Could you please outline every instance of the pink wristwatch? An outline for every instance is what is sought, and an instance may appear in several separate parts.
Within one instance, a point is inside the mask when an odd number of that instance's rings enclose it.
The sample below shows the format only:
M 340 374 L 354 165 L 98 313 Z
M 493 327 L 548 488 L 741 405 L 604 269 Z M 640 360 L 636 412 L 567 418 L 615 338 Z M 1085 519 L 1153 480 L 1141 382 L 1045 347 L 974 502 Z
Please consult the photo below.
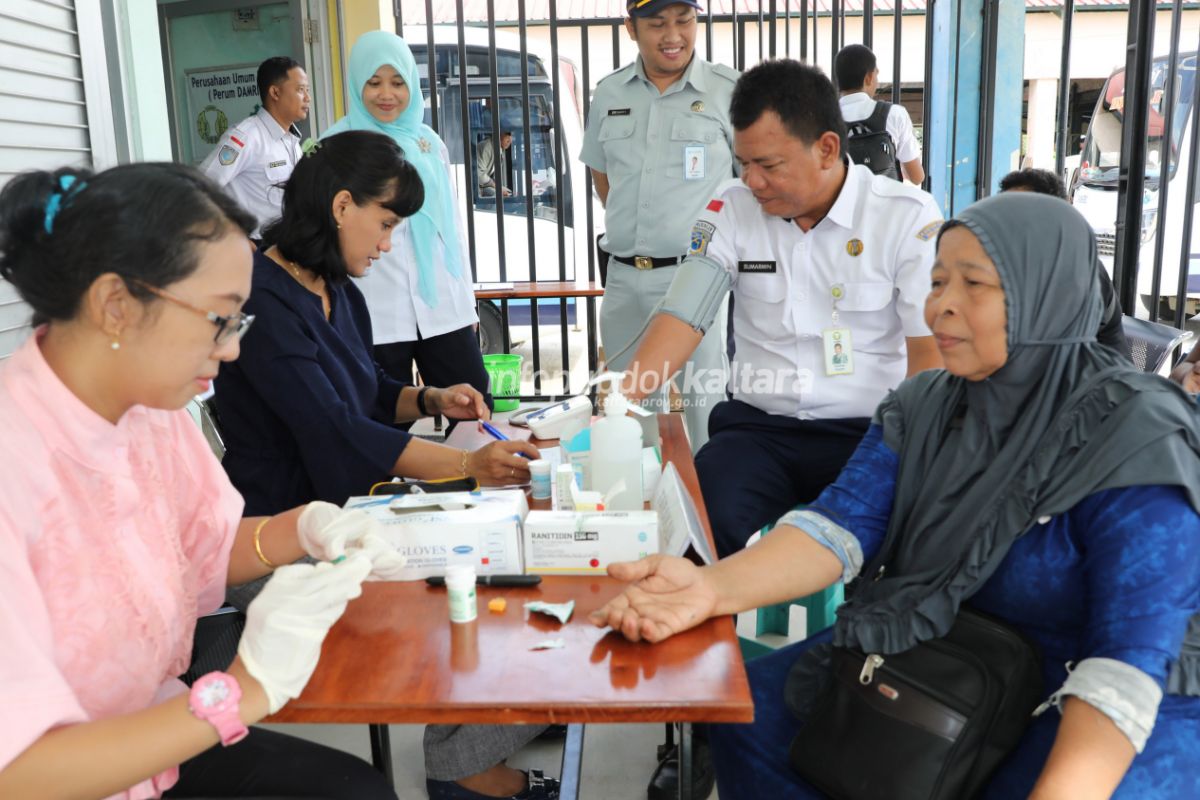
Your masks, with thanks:
M 248 735 L 248 729 L 240 717 L 239 706 L 242 693 L 238 682 L 232 675 L 215 670 L 200 677 L 192 686 L 189 697 L 189 709 L 196 717 L 213 725 L 219 735 L 222 746 L 228 746 L 240 741 Z

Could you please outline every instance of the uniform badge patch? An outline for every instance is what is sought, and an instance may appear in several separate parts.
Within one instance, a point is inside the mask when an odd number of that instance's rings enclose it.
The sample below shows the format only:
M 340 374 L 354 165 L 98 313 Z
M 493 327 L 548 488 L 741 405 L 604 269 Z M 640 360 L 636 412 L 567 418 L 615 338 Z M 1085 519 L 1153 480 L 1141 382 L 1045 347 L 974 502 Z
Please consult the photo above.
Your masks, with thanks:
M 714 213 L 719 213 L 723 207 L 723 201 L 718 199 L 713 199 L 707 204 L 706 209 L 707 210 Z
M 704 255 L 715 233 L 715 226 L 708 222 L 703 220 L 698 220 L 694 225 L 691 234 L 690 240 L 689 255 Z
M 240 151 L 228 145 L 224 145 L 221 149 L 218 155 L 218 161 L 223 166 L 228 166 L 233 164 L 240 154 Z
M 863 242 L 859 239 L 855 238 L 848 241 L 846 246 L 846 250 L 849 255 L 853 257 L 859 256 L 863 251 L 864 247 Z
M 916 237 L 922 241 L 927 241 L 936 235 L 945 221 L 940 219 L 928 224 L 917 232 Z
M 694 112 L 702 112 L 705 107 L 703 101 L 698 100 L 691 103 L 691 110 Z

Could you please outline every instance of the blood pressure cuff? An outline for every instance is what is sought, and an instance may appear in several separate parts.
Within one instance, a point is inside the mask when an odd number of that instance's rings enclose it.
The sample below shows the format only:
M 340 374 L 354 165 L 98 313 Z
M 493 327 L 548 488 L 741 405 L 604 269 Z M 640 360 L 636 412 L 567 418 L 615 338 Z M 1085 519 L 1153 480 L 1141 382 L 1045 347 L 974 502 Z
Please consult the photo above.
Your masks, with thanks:
M 682 321 L 701 333 L 706 333 L 715 320 L 721 303 L 731 286 L 732 282 L 728 272 L 714 261 L 704 256 L 694 254 L 685 259 L 677 270 L 672 282 L 658 309 L 659 313 L 666 313 Z

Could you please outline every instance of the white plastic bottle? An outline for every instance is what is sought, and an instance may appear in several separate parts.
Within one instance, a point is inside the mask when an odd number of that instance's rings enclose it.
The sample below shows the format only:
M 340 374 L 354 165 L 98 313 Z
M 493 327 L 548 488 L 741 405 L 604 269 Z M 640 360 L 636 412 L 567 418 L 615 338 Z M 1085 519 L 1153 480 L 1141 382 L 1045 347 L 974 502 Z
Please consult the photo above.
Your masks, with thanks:
M 605 399 L 603 407 L 604 416 L 591 427 L 591 488 L 607 498 L 605 510 L 643 510 L 642 475 L 642 427 L 634 418 L 627 416 L 629 403 L 615 388 Z M 623 480 L 625 488 L 610 497 L 609 492 Z
M 450 619 L 452 623 L 466 623 L 475 620 L 477 616 L 476 581 L 476 574 L 474 566 L 469 564 L 457 564 L 446 567 L 445 580 L 448 596 Z

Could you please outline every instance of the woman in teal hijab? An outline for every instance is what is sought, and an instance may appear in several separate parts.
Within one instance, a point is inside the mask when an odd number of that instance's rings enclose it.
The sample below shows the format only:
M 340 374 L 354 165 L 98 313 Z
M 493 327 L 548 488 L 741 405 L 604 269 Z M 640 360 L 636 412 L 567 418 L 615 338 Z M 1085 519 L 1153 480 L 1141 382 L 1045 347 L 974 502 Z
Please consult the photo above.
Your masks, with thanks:
M 362 34 L 352 48 L 348 68 L 350 91 L 350 112 L 323 133 L 324 138 L 348 130 L 366 130 L 383 133 L 397 142 L 418 172 L 425 190 L 425 200 L 418 212 L 395 229 L 391 251 L 384 254 L 359 284 L 366 298 L 372 322 L 376 361 L 394 378 L 411 382 L 414 361 L 426 385 L 471 384 L 483 394 L 490 408 L 492 401 L 475 331 L 478 320 L 469 261 L 453 192 L 448 150 L 436 132 L 424 123 L 424 105 L 417 65 L 409 46 L 398 36 L 381 30 Z

